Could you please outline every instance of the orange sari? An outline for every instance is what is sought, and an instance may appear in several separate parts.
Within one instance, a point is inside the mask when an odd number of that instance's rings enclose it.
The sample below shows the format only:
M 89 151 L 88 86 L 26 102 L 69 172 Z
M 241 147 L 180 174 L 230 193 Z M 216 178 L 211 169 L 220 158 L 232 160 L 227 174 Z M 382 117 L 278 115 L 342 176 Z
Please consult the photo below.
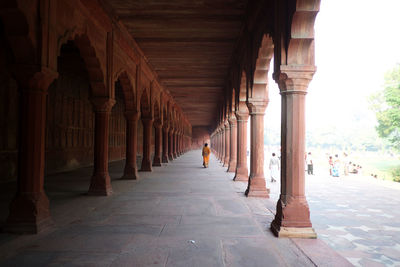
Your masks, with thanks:
M 203 147 L 202 153 L 203 159 L 203 165 L 206 169 L 208 167 L 210 155 L 211 153 L 211 151 L 209 147 Z

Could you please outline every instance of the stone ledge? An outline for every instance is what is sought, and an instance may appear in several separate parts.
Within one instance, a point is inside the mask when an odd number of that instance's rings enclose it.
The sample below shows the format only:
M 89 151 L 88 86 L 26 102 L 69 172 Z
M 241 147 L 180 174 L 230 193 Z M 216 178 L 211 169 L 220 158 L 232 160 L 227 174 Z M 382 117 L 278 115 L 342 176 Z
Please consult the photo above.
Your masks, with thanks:
M 319 239 L 303 239 L 293 238 L 292 240 L 297 247 L 317 266 L 342 266 L 340 267 L 354 266 L 350 262 L 330 247 L 323 241 Z

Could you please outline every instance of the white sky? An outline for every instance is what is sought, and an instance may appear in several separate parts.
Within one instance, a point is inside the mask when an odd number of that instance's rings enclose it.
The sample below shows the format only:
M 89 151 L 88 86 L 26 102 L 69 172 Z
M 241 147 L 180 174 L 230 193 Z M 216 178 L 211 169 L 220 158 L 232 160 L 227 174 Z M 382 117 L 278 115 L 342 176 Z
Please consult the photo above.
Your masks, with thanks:
M 315 27 L 316 66 L 318 70 L 309 87 L 307 98 L 307 129 L 311 130 L 333 124 L 346 126 L 350 124 L 353 114 L 363 114 L 371 116 L 368 106 L 367 98 L 372 93 L 382 89 L 384 74 L 387 70 L 393 68 L 396 63 L 400 63 L 400 0 L 322 0 L 320 11 L 317 16 Z M 270 127 L 274 125 L 280 126 L 280 99 L 279 90 L 274 81 L 270 78 L 270 103 L 267 110 L 265 123 Z M 371 119 L 371 130 L 376 122 Z

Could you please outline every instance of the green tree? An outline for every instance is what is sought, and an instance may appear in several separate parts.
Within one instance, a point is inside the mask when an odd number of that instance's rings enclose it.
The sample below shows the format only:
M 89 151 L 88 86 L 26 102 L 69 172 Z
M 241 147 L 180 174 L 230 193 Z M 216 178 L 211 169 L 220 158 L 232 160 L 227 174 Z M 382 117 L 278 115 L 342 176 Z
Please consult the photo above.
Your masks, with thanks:
M 371 96 L 370 100 L 371 108 L 375 111 L 378 124 L 376 129 L 380 137 L 387 139 L 392 145 L 395 149 L 400 151 L 400 64 L 397 64 L 394 68 L 385 74 L 385 79 L 384 90 L 375 94 Z

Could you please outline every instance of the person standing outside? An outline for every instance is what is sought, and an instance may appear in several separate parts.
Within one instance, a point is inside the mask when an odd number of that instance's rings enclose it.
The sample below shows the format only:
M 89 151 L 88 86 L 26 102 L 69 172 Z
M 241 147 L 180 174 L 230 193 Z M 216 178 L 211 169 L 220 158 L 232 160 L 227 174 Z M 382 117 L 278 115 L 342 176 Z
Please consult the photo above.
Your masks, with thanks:
M 333 164 L 334 166 L 332 156 L 329 156 L 329 168 L 330 176 L 332 176 Z
M 211 152 L 210 148 L 209 148 L 207 143 L 206 142 L 202 150 L 203 162 L 204 169 L 205 168 L 207 168 L 209 164 L 209 160 Z
M 279 158 L 277 158 L 275 153 L 272 153 L 272 156 L 270 160 L 269 166 L 271 178 L 271 182 L 276 182 L 277 179 L 279 175 L 280 166 L 280 162 Z
M 340 167 L 340 161 L 337 153 L 335 156 L 335 158 L 332 172 L 332 176 L 335 177 L 339 177 L 340 175 L 339 171 Z
M 314 175 L 313 172 L 313 162 L 311 152 L 309 152 L 307 156 L 306 163 L 307 161 L 307 169 L 308 175 Z

